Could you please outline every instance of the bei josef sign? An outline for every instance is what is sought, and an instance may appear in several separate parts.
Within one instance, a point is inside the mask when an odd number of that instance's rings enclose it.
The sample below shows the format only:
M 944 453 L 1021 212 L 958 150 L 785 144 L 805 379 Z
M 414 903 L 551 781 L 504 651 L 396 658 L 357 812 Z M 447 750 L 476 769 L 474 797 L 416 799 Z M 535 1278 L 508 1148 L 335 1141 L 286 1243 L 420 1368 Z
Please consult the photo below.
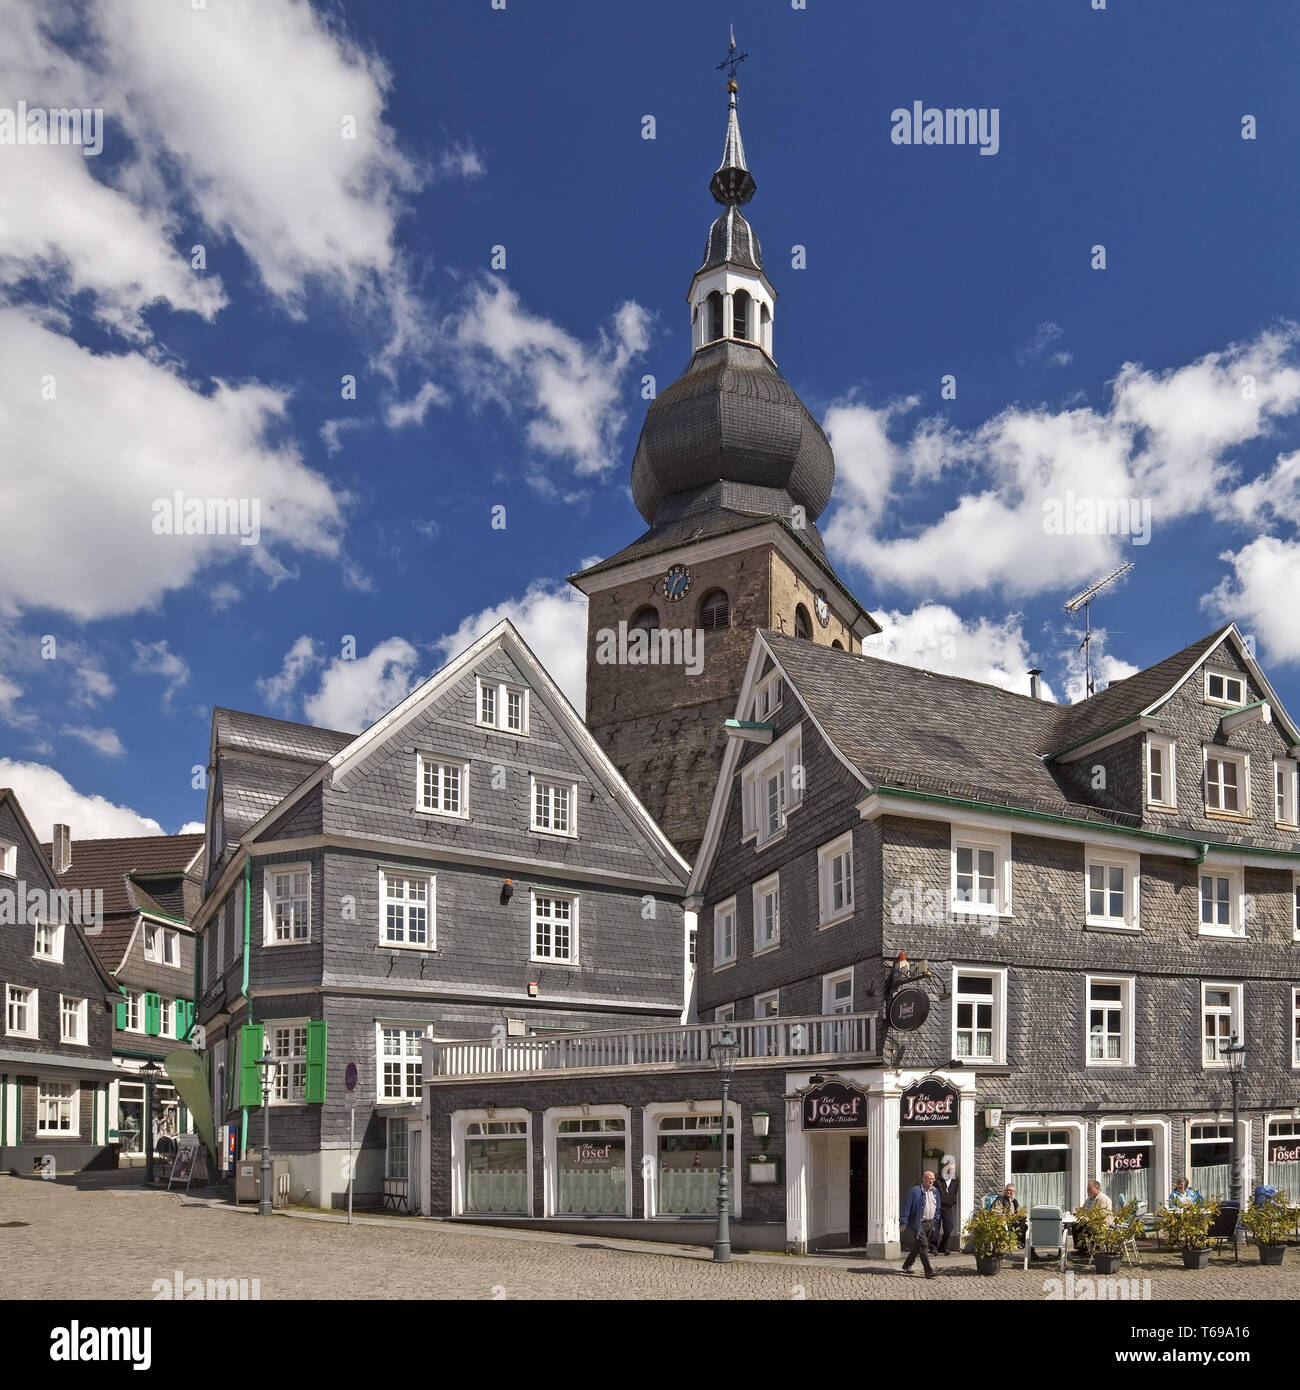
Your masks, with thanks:
M 867 1097 L 861 1090 L 845 1083 L 826 1081 L 805 1092 L 802 1098 L 802 1126 L 804 1130 L 829 1130 L 865 1128 L 867 1124 Z
M 900 1096 L 900 1129 L 922 1129 L 955 1127 L 959 1124 L 958 1091 L 952 1085 L 934 1078 L 926 1078 L 906 1088 Z

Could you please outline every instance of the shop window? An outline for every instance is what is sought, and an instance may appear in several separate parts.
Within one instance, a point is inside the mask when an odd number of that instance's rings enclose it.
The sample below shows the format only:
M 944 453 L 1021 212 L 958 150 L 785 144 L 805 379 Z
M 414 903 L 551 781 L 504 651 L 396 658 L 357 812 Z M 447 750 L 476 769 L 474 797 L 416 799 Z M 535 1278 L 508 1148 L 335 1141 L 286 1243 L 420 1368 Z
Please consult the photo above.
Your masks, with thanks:
M 79 1134 L 78 1116 L 79 1094 L 76 1083 L 53 1081 L 42 1078 L 38 1081 L 37 1104 L 37 1134 L 70 1137 Z
M 1100 1139 L 1101 1171 L 1099 1177 L 1103 1190 L 1110 1198 L 1116 1211 L 1129 1200 L 1145 1201 L 1147 1210 L 1154 1211 L 1159 1204 L 1153 1171 L 1155 1155 L 1154 1131 L 1150 1128 L 1118 1127 L 1102 1129 Z
M 557 1123 L 553 1141 L 554 1215 L 630 1215 L 629 1194 L 627 1124 L 625 1114 L 560 1119 Z
M 1190 1136 L 1190 1184 L 1208 1200 L 1223 1200 L 1229 1197 L 1231 1189 L 1232 1128 L 1231 1123 L 1202 1123 L 1192 1125 Z
M 1292 1201 L 1300 1191 L 1300 1120 L 1271 1120 L 1267 1126 L 1265 1182 L 1290 1195 Z
M 716 1216 L 721 1152 L 721 1128 L 718 1115 L 696 1114 L 663 1115 L 659 1120 L 657 1139 L 658 1183 L 657 1215 Z M 734 1155 L 735 1116 L 728 1115 L 728 1159 Z
M 1036 1205 L 1055 1205 L 1067 1211 L 1073 1207 L 1073 1151 L 1070 1130 L 1042 1129 L 1019 1129 L 1012 1132 L 1010 1140 L 1010 1170 L 1022 1207 L 1031 1208 Z
M 467 1123 L 465 1133 L 463 1211 L 467 1214 L 530 1215 L 530 1180 L 528 1154 L 528 1122 L 524 1120 L 486 1120 Z

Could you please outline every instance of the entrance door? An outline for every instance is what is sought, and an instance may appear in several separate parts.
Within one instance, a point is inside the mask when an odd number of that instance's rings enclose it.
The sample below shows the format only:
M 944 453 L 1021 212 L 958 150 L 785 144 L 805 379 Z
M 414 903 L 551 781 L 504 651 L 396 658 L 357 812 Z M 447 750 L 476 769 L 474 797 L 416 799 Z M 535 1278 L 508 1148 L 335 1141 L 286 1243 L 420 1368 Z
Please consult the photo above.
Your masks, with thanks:
M 850 1136 L 850 1165 L 849 1242 L 851 1246 L 863 1245 L 867 1242 L 868 1226 L 868 1138 L 864 1136 Z

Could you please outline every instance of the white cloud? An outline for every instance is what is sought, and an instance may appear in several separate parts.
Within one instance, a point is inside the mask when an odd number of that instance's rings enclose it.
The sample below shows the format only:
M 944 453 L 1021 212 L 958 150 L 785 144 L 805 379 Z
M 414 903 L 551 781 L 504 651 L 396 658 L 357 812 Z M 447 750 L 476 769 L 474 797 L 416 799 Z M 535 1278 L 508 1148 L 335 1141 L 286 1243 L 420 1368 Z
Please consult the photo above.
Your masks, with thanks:
M 327 454 L 332 457 L 338 454 L 343 448 L 342 437 L 344 433 L 352 431 L 360 427 L 365 422 L 357 417 L 337 417 L 324 422 L 318 432 L 325 445 Z
M 450 327 L 452 343 L 459 348 L 462 385 L 471 399 L 492 401 L 508 413 L 519 408 L 528 416 L 527 437 L 529 444 L 547 457 L 569 459 L 579 475 L 601 474 L 617 462 L 615 442 L 625 420 L 622 375 L 633 358 L 645 351 L 649 341 L 649 315 L 635 302 L 625 302 L 615 314 L 612 331 L 601 331 L 595 348 L 588 348 L 551 321 L 535 316 L 522 307 L 518 295 L 496 276 L 489 276 L 472 288 L 466 309 Z
M 510 599 L 466 617 L 454 632 L 440 637 L 435 645 L 445 659 L 453 658 L 503 619 L 509 619 L 554 680 L 582 715 L 585 705 L 587 599 L 569 584 L 540 579 L 533 581 L 520 599 Z
M 454 142 L 441 153 L 436 163 L 436 171 L 439 178 L 456 177 L 470 179 L 483 176 L 486 172 L 486 165 L 482 155 L 469 141 L 464 142 Z
M 982 616 L 967 622 L 947 606 L 929 602 L 910 612 L 878 611 L 874 615 L 884 631 L 864 642 L 863 654 L 951 675 L 969 678 L 1027 695 L 1031 692 L 1028 670 L 1037 665 L 1023 631 L 1021 614 L 1008 614 L 1000 623 Z M 1043 682 L 1043 699 L 1054 700 L 1049 684 Z
M 4 676 L 0 674 L 0 717 L 8 721 L 17 713 L 14 707 L 23 694 L 22 688 Z
M 164 709 L 170 709 L 173 698 L 177 691 L 189 681 L 190 673 L 188 665 L 183 658 L 170 650 L 166 639 L 148 643 L 133 639 L 132 644 L 135 655 L 134 670 L 139 673 L 158 676 L 163 680 L 165 685 L 162 703 Z
M 1055 366 L 1066 366 L 1074 359 L 1068 350 L 1059 349 L 1049 354 L 1048 349 L 1062 337 L 1064 329 L 1053 321 L 1045 321 L 1040 323 L 1033 336 L 1016 354 L 1017 361 L 1023 366 L 1041 359 Z
M 43 840 L 50 838 L 54 823 L 64 823 L 70 826 L 74 842 L 78 839 L 164 834 L 160 823 L 127 807 L 118 805 L 99 795 L 79 792 L 56 770 L 45 765 L 0 758 L 0 785 L 12 788 L 38 836 Z
M 1226 620 L 1235 620 L 1244 633 L 1253 635 L 1272 660 L 1279 662 L 1300 662 L 1300 624 L 1296 620 L 1297 597 L 1300 593 L 1300 542 L 1262 535 L 1239 551 L 1225 553 L 1219 557 L 1232 567 L 1233 572 L 1202 600 L 1203 605 Z
M 1094 691 L 1099 692 L 1110 684 L 1136 674 L 1140 668 L 1106 652 L 1108 637 L 1107 629 L 1092 627 L 1091 660 Z M 1067 673 L 1065 692 L 1068 703 L 1077 703 L 1086 697 L 1087 674 L 1084 655 L 1078 642 L 1073 643 L 1059 654 Z
M 122 756 L 126 750 L 116 732 L 108 728 L 95 728 L 87 726 L 66 726 L 62 731 L 64 735 L 77 738 L 101 754 L 113 757 Z
M 200 821 L 190 821 L 183 824 L 176 833 L 181 835 L 206 833 L 206 828 L 204 823 Z
M 401 637 L 391 637 L 376 645 L 367 655 L 351 660 L 336 657 L 324 668 L 317 691 L 303 699 L 303 708 L 309 720 L 315 725 L 345 732 L 360 731 L 395 707 L 417 685 L 419 654 L 413 645 Z
M 394 401 L 386 407 L 385 418 L 387 426 L 395 429 L 410 424 L 422 424 L 430 405 L 445 406 L 450 403 L 450 397 L 446 391 L 435 383 L 426 381 L 409 401 Z
M 308 635 L 301 635 L 286 652 L 279 672 L 275 676 L 256 679 L 255 686 L 271 709 L 286 711 L 293 710 L 295 698 L 306 675 L 323 664 L 323 658 L 318 652 L 316 642 Z

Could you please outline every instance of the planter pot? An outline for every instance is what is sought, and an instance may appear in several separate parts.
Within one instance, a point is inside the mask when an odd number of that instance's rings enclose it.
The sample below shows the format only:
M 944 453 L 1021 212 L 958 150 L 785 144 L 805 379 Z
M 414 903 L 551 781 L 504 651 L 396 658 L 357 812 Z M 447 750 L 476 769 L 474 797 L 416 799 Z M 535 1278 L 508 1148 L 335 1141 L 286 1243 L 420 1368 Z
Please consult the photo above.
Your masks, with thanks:
M 1094 1256 L 1094 1267 L 1097 1274 L 1109 1275 L 1114 1274 L 1119 1267 L 1122 1259 L 1122 1254 L 1117 1252 L 1096 1252 Z
M 990 1276 L 997 1275 L 1000 1271 L 1003 1257 L 999 1255 L 987 1256 L 977 1256 L 976 1261 L 977 1272 L 981 1275 Z
M 1181 1253 L 1184 1267 L 1188 1269 L 1203 1269 L 1208 1265 L 1211 1252 L 1208 1247 L 1203 1249 L 1190 1249 L 1184 1248 Z
M 1282 1265 L 1287 1246 L 1280 1244 L 1266 1244 L 1259 1247 L 1260 1263 L 1264 1265 L 1278 1266 Z

